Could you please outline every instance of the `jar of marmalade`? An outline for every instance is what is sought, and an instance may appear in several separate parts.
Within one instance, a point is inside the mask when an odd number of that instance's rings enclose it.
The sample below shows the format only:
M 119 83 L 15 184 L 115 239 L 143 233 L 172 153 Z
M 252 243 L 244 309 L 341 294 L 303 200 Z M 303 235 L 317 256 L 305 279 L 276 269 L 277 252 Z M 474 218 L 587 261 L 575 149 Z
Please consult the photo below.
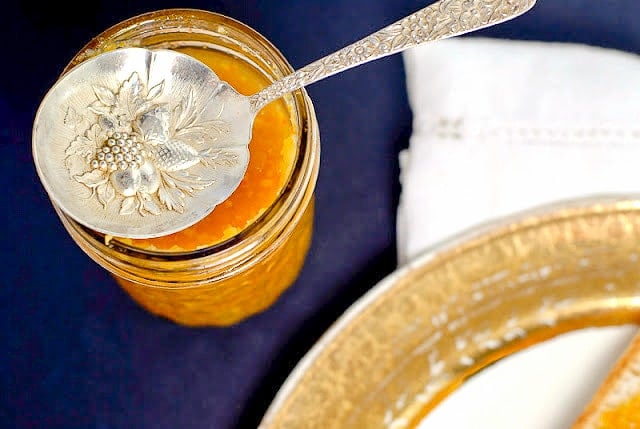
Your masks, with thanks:
M 320 142 L 317 122 L 312 103 L 302 88 L 271 103 L 262 109 L 255 119 L 249 146 L 250 160 L 245 176 L 233 194 L 219 205 L 205 218 L 187 229 L 158 238 L 138 239 L 105 236 L 78 223 L 54 206 L 70 236 L 93 260 L 110 272 L 121 287 L 136 301 L 150 312 L 187 326 L 223 326 L 233 324 L 267 308 L 295 281 L 303 265 L 311 242 L 313 219 L 313 195 L 319 167 Z M 251 95 L 293 71 L 283 55 L 266 39 L 248 26 L 223 15 L 195 9 L 169 9 L 139 15 L 115 25 L 93 39 L 72 59 L 64 72 L 98 54 L 124 47 L 142 47 L 150 49 L 172 49 L 193 56 L 210 67 L 221 78 L 242 94 Z

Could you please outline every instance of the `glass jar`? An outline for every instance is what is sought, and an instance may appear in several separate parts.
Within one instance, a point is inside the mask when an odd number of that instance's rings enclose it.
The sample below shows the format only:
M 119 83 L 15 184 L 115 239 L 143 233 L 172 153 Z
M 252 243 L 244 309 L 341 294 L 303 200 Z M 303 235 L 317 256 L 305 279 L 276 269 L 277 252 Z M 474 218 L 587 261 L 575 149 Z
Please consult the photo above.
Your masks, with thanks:
M 194 326 L 223 326 L 233 324 L 267 308 L 295 281 L 303 265 L 311 242 L 313 219 L 313 195 L 319 167 L 320 144 L 318 126 L 311 100 L 303 89 L 283 97 L 294 131 L 295 151 L 289 176 L 279 193 L 258 217 L 234 235 L 216 244 L 189 250 L 160 250 L 139 245 L 136 240 L 130 241 L 104 236 L 81 225 L 54 206 L 70 236 L 93 260 L 113 274 L 117 282 L 132 298 L 149 311 L 183 325 Z M 195 55 L 213 52 L 239 60 L 257 71 L 271 82 L 288 75 L 293 70 L 281 53 L 266 39 L 248 26 L 223 15 L 194 9 L 167 9 L 139 15 L 115 25 L 93 39 L 72 59 L 64 72 L 98 54 L 123 47 L 165 48 L 183 50 Z

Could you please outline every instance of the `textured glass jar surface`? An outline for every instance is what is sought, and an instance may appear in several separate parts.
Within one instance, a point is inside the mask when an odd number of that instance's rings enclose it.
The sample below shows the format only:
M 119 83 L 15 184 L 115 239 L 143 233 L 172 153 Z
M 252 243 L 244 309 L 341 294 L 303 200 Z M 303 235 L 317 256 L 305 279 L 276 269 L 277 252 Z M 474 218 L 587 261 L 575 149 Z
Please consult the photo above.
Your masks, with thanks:
M 251 159 L 243 182 L 230 198 L 215 208 L 211 215 L 186 230 L 157 239 L 139 240 L 103 236 L 78 224 L 58 210 L 64 225 L 81 248 L 93 259 L 113 274 L 120 285 L 139 303 L 150 311 L 185 325 L 226 325 L 234 323 L 266 308 L 297 278 L 310 244 L 313 220 L 313 193 L 319 165 L 319 134 L 313 106 L 305 91 L 301 90 L 286 96 L 264 108 L 255 119 L 250 147 Z M 277 49 L 261 35 L 239 22 L 219 14 L 191 9 L 168 9 L 141 15 L 118 24 L 93 39 L 69 63 L 67 70 L 97 54 L 122 47 L 144 47 L 152 49 L 173 49 L 198 58 L 239 91 L 249 95 L 291 72 L 291 67 Z

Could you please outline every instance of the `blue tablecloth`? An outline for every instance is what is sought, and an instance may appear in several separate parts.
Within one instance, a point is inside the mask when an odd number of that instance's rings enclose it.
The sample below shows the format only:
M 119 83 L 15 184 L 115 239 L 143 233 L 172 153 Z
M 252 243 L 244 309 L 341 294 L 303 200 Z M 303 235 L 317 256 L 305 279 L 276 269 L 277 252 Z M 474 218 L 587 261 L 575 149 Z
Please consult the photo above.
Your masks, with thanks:
M 407 145 L 411 130 L 411 115 L 405 92 L 402 58 L 398 55 L 374 62 L 312 85 L 307 89 L 315 103 L 322 136 L 322 161 L 318 185 L 315 235 L 310 254 L 299 281 L 269 310 L 231 328 L 187 329 L 153 316 L 140 308 L 70 240 L 54 213 L 35 172 L 31 156 L 31 124 L 39 102 L 73 54 L 92 37 L 109 26 L 138 13 L 169 7 L 194 7 L 223 13 L 249 24 L 273 41 L 297 68 L 429 4 L 428 0 L 351 0 L 197 1 L 135 0 L 127 2 L 88 1 L 69 6 L 57 2 L 19 1 L 6 5 L 0 32 L 4 55 L 0 93 L 0 187 L 3 191 L 2 218 L 2 263 L 5 267 L 0 294 L 0 426 L 10 428 L 255 428 L 286 376 L 329 325 L 354 301 L 395 268 L 395 211 L 399 193 L 397 153 Z M 640 48 L 640 1 L 538 0 L 538 5 L 525 17 L 475 34 L 494 37 L 579 42 L 637 52 Z

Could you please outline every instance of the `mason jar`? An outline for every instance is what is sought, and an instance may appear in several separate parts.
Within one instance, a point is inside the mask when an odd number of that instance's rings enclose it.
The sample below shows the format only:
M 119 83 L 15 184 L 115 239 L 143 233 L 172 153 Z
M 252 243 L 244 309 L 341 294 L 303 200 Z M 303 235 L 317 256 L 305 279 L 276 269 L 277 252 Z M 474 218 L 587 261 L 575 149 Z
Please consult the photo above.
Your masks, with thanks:
M 304 263 L 311 241 L 314 215 L 313 196 L 319 167 L 320 141 L 317 121 L 312 102 L 302 88 L 273 102 L 261 110 L 254 121 L 248 168 L 241 184 L 229 198 L 216 207 L 210 215 L 187 229 L 163 237 L 144 239 L 105 236 L 78 223 L 53 203 L 60 219 L 74 241 L 90 258 L 110 272 L 121 287 L 138 303 L 150 312 L 187 326 L 223 326 L 233 324 L 268 308 L 296 280 Z M 142 47 L 152 49 L 173 49 L 195 57 L 211 67 L 218 76 L 247 96 L 294 71 L 286 59 L 265 37 L 241 22 L 213 12 L 191 9 L 166 9 L 143 14 L 118 23 L 97 36 L 79 51 L 64 70 L 63 75 L 77 65 L 98 54 L 124 47 Z

